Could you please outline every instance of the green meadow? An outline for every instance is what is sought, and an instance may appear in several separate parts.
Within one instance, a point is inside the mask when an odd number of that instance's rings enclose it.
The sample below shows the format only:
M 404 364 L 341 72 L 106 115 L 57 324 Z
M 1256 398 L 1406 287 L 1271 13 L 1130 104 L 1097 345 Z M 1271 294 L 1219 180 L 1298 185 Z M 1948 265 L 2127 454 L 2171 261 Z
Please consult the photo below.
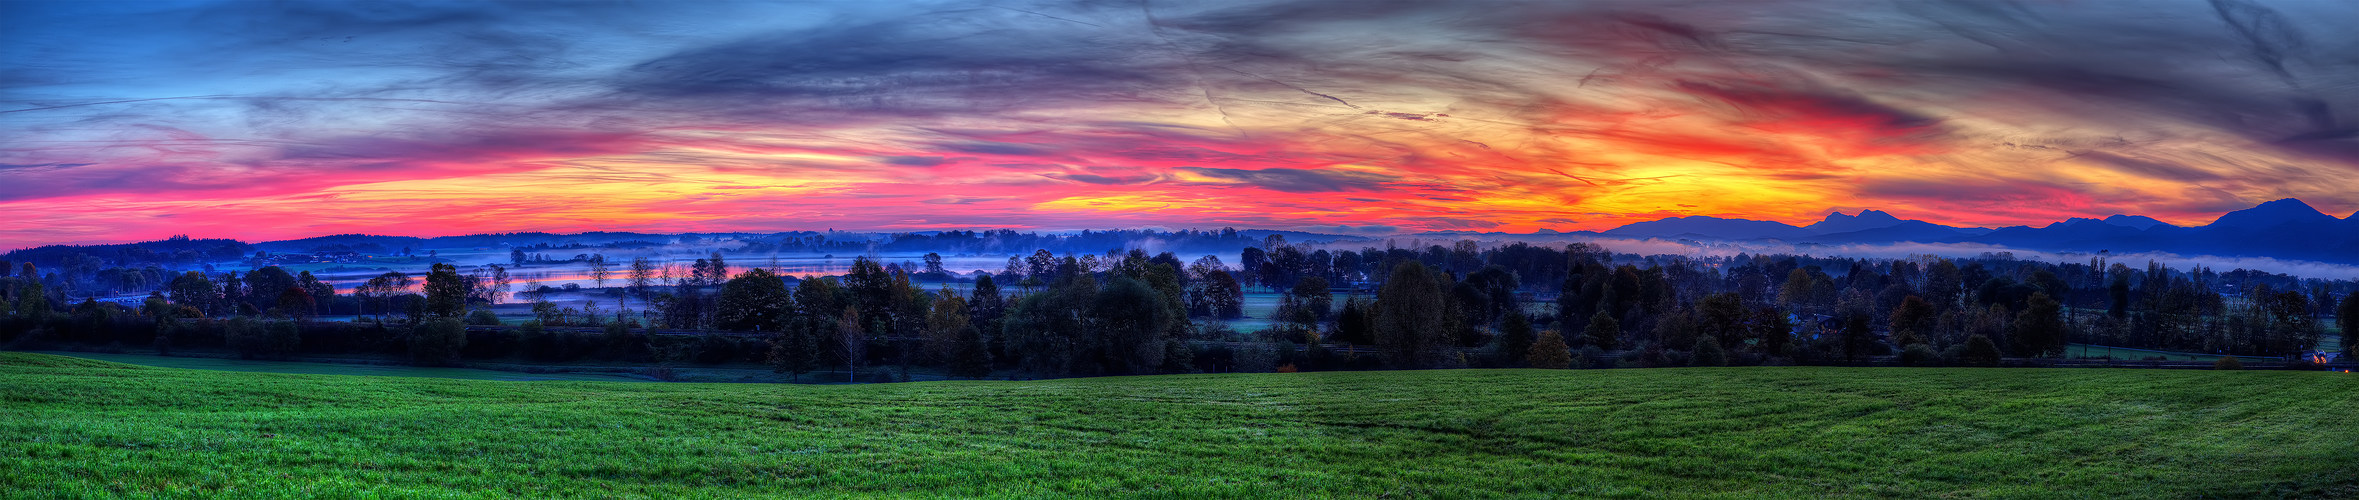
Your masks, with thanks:
M 43 354 L 0 352 L 0 494 L 12 496 L 332 497 L 391 496 L 516 497 L 978 496 L 1313 497 L 2352 497 L 2359 489 L 2359 376 L 2325 372 L 1775 367 L 1614 370 L 1484 370 L 1239 374 L 823 386 L 495 380 L 213 371 L 139 366 Z

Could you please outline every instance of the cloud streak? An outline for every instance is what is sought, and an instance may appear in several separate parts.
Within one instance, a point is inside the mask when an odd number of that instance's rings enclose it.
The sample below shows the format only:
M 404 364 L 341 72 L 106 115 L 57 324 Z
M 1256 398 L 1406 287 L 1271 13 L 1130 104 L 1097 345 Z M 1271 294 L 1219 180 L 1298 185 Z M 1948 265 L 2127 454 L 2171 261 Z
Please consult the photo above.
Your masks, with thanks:
M 2259 201 L 2296 196 L 2335 214 L 2359 209 L 2359 157 L 2359 40 L 2333 20 L 2359 18 L 2359 6 L 2336 2 L 2221 0 L 2197 4 L 1774 1 L 1706 3 L 1606 0 L 1520 4 L 1300 0 L 1169 4 L 1074 2 L 784 5 L 766 2 L 701 2 L 685 9 L 630 2 L 367 4 L 9 2 L 0 24 L 0 214 L 0 246 L 144 239 L 197 229 L 259 240 L 349 230 L 435 234 L 479 230 L 924 228 L 1002 226 L 1058 229 L 1120 225 L 1576 231 L 1686 214 L 1804 222 L 1837 208 L 1886 208 L 1945 223 L 1996 226 L 2135 212 L 2189 224 Z

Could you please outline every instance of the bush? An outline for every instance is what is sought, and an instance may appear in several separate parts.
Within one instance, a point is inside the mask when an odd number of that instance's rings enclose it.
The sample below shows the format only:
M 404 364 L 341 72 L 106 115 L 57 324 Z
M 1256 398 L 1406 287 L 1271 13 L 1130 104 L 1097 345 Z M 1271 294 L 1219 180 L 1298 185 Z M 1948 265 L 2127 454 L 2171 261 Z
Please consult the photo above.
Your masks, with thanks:
M 284 359 L 296 353 L 300 342 L 300 336 L 295 324 L 290 321 L 273 321 L 258 325 L 244 317 L 231 320 L 224 339 L 243 359 Z
M 544 323 L 538 320 L 530 320 L 519 325 L 518 331 L 523 341 L 525 354 L 532 359 L 544 361 L 556 361 L 565 358 L 565 348 L 559 336 L 548 331 Z
M 1600 363 L 1596 361 L 1605 357 L 1604 352 L 1595 345 L 1591 345 L 1582 348 L 1578 356 L 1572 360 L 1575 368 L 1596 368 Z
M 1960 356 L 1961 363 L 1971 366 L 1983 366 L 1987 367 L 1998 366 L 2002 354 L 1993 341 L 1984 335 L 1973 335 L 1968 338 L 1964 344 L 1964 351 Z
M 2213 368 L 2216 370 L 2243 370 L 2242 362 L 2233 356 L 2223 356 L 2216 361 Z
M 1904 348 L 1899 360 L 1902 365 L 1915 367 L 1934 366 L 1938 364 L 1939 354 L 1927 344 L 1921 343 L 1911 343 Z
M 466 325 L 483 326 L 496 326 L 501 324 L 501 322 L 495 313 L 487 309 L 476 309 L 467 316 Z
M 422 321 L 413 328 L 410 340 L 410 352 L 415 363 L 428 366 L 446 366 L 458 364 L 460 355 L 466 344 L 466 336 L 465 325 L 460 320 L 453 318 L 439 318 Z
M 1257 342 L 1248 344 L 1235 350 L 1233 359 L 1234 363 L 1233 370 L 1237 372 L 1250 373 L 1266 373 L 1274 371 L 1278 362 L 1279 354 L 1273 344 Z
M 1716 340 L 1707 337 L 1699 338 L 1692 352 L 1690 361 L 1692 366 L 1725 366 L 1727 362 L 1726 353 Z
M 1542 331 L 1537 341 L 1527 347 L 1526 360 L 1532 368 L 1563 369 L 1572 367 L 1571 353 L 1560 333 L 1554 330 Z

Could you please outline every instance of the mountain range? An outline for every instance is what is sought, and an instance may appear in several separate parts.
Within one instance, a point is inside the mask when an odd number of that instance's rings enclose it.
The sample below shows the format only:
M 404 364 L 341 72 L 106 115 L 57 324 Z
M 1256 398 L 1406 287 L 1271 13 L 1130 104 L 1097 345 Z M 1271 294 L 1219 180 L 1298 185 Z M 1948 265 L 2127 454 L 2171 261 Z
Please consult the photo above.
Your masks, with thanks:
M 2297 199 L 2287 198 L 2227 213 L 2207 225 L 2180 227 L 2140 215 L 2114 215 L 2103 219 L 2075 218 L 2038 227 L 2018 226 L 1998 228 L 1956 227 L 1915 220 L 1904 220 L 1879 210 L 1866 210 L 1854 215 L 1835 211 L 1820 221 L 1802 227 L 1778 222 L 1698 216 L 1679 217 L 1631 224 L 1594 234 L 1614 237 L 1737 241 L 1775 241 L 1795 244 L 1980 243 L 2030 250 L 2076 252 L 2163 252 L 2230 257 L 2259 257 L 2359 264 L 2359 213 L 2339 219 Z

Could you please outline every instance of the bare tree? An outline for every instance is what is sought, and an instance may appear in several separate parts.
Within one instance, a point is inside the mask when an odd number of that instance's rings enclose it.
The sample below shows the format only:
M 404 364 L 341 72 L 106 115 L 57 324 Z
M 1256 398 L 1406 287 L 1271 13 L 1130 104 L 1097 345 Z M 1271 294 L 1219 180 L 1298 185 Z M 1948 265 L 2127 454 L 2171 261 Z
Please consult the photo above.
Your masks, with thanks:
M 629 287 L 628 291 L 642 296 L 646 295 L 646 290 L 654 281 L 656 273 L 655 265 L 648 259 L 644 257 L 635 257 L 630 264 L 627 282 Z
M 511 290 L 512 278 L 504 267 L 493 263 L 490 267 L 490 289 L 489 297 L 492 303 L 499 303 L 506 298 Z
M 597 287 L 604 288 L 610 276 L 610 267 L 605 257 L 601 254 L 594 254 L 587 260 L 589 274 Z

